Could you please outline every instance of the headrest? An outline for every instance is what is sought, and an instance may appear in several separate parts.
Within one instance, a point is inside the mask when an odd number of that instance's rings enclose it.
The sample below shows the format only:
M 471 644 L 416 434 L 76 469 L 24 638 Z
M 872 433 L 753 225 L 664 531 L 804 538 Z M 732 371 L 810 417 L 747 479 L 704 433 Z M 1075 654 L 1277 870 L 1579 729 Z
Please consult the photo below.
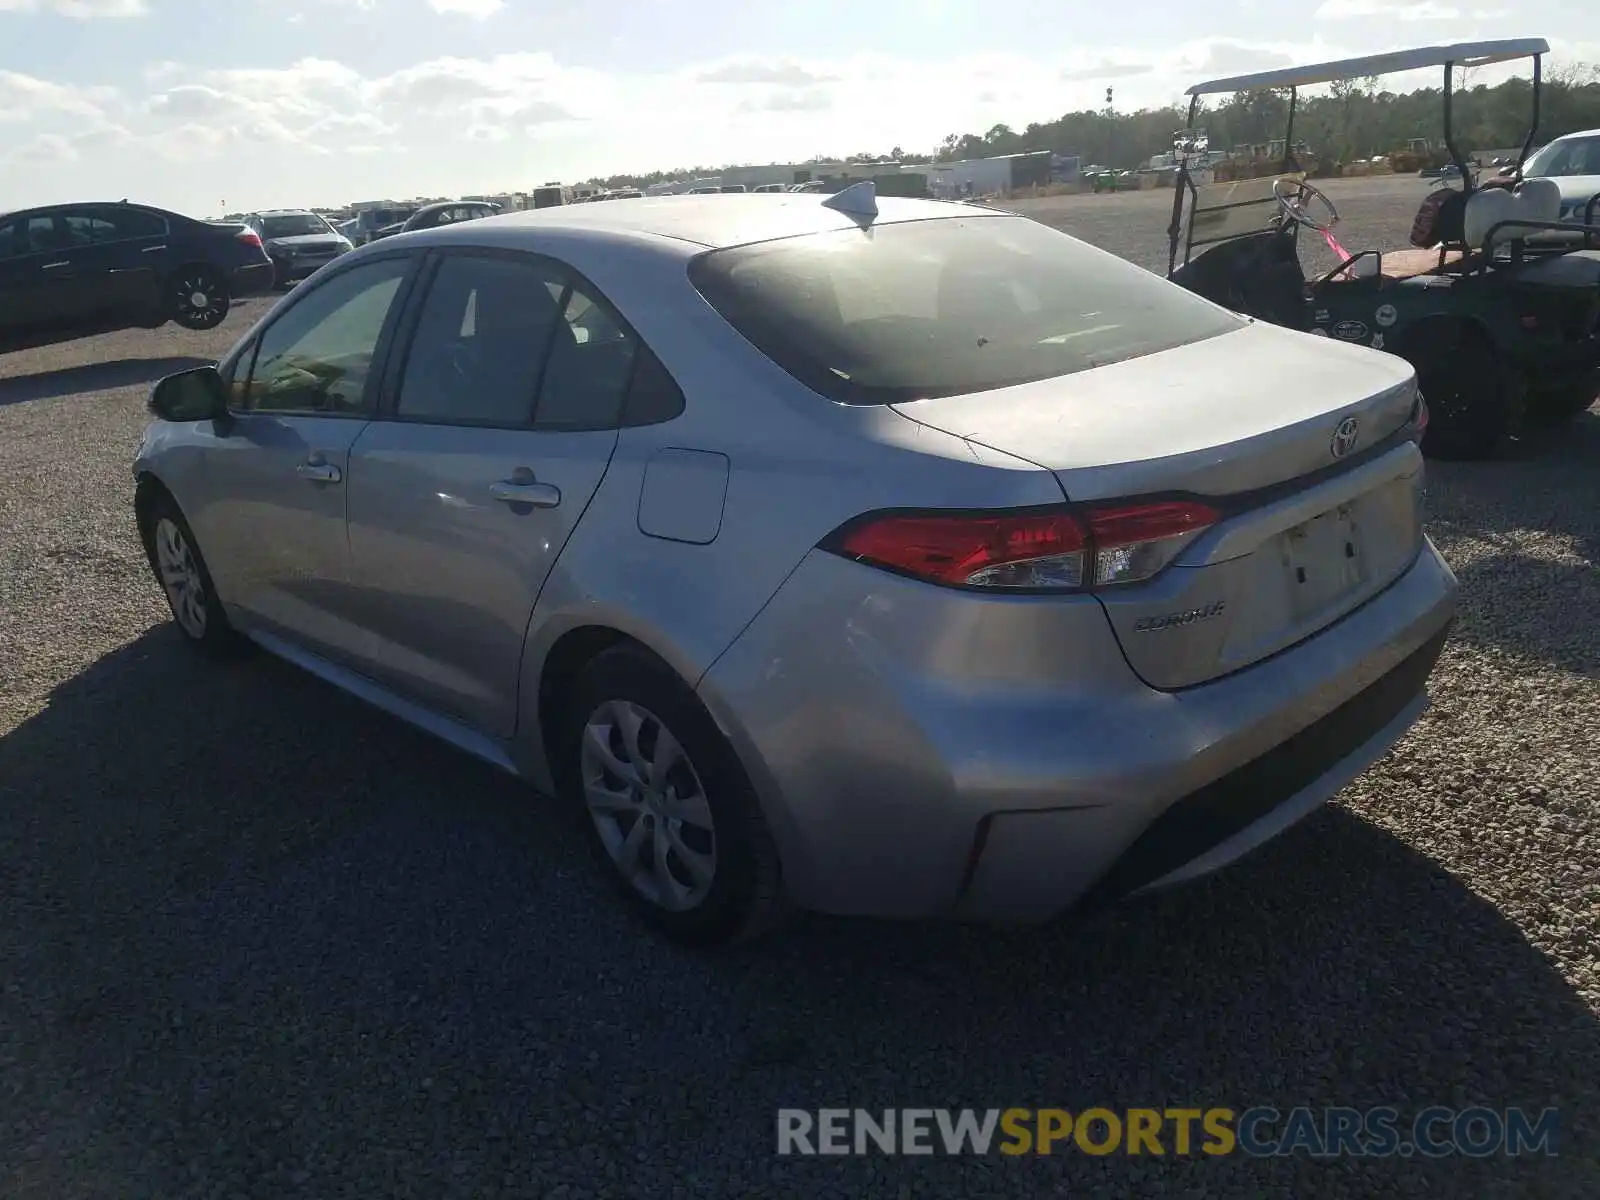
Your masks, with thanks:
M 1513 190 L 1501 188 L 1486 188 L 1476 191 L 1468 198 L 1464 218 L 1464 240 L 1469 247 L 1482 250 L 1486 237 L 1495 226 L 1507 221 L 1553 222 L 1559 219 L 1561 200 L 1560 186 L 1554 181 L 1547 179 L 1525 180 Z M 1518 235 L 1524 236 L 1537 230 L 1519 229 L 1514 225 L 1500 229 L 1496 236 L 1497 242 L 1502 245 Z

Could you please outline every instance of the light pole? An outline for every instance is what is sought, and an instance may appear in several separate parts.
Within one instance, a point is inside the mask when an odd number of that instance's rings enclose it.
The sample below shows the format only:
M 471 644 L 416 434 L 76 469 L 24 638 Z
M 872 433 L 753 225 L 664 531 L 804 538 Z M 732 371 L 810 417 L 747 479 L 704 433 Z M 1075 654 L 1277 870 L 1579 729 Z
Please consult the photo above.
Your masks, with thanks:
M 1107 86 L 1105 93 L 1107 128 L 1107 146 L 1105 162 L 1108 169 L 1114 169 L 1114 147 L 1115 129 L 1114 90 L 1112 86 Z

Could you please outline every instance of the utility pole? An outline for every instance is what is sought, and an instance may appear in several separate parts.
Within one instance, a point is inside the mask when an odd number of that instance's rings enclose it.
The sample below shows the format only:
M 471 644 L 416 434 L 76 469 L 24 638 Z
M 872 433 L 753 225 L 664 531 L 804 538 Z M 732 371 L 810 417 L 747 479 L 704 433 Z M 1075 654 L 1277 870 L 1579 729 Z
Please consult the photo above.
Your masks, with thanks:
M 1107 144 L 1105 162 L 1107 169 L 1114 169 L 1115 110 L 1114 105 L 1114 88 L 1108 85 L 1105 92 L 1105 114 L 1107 121 Z

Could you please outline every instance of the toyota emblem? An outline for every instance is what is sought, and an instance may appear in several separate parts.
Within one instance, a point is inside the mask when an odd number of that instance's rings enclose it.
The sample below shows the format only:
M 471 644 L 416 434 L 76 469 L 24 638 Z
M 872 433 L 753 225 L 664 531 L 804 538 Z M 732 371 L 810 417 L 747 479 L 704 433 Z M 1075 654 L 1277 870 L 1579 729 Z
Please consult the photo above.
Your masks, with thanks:
M 1357 417 L 1351 416 L 1341 421 L 1335 430 L 1330 443 L 1330 451 L 1334 459 L 1342 459 L 1355 448 L 1359 435 L 1359 423 Z

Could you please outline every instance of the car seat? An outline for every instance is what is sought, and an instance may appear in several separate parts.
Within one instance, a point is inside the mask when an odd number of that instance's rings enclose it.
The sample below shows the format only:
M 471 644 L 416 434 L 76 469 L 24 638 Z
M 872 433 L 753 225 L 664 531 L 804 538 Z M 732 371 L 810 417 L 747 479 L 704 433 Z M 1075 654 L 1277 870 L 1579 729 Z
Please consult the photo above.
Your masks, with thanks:
M 1552 179 L 1530 179 L 1522 182 L 1513 189 L 1489 186 L 1475 191 L 1465 200 L 1462 241 L 1470 250 L 1487 250 L 1486 241 L 1496 226 L 1508 221 L 1555 222 L 1560 219 L 1561 186 Z M 1499 245 L 1506 245 L 1514 238 L 1537 232 L 1536 228 L 1519 228 L 1514 224 L 1500 229 L 1494 234 Z
M 1302 328 L 1306 325 L 1305 280 L 1292 233 L 1285 229 L 1272 229 L 1221 242 L 1173 273 L 1172 281 L 1218 304 L 1256 318 L 1292 328 Z

